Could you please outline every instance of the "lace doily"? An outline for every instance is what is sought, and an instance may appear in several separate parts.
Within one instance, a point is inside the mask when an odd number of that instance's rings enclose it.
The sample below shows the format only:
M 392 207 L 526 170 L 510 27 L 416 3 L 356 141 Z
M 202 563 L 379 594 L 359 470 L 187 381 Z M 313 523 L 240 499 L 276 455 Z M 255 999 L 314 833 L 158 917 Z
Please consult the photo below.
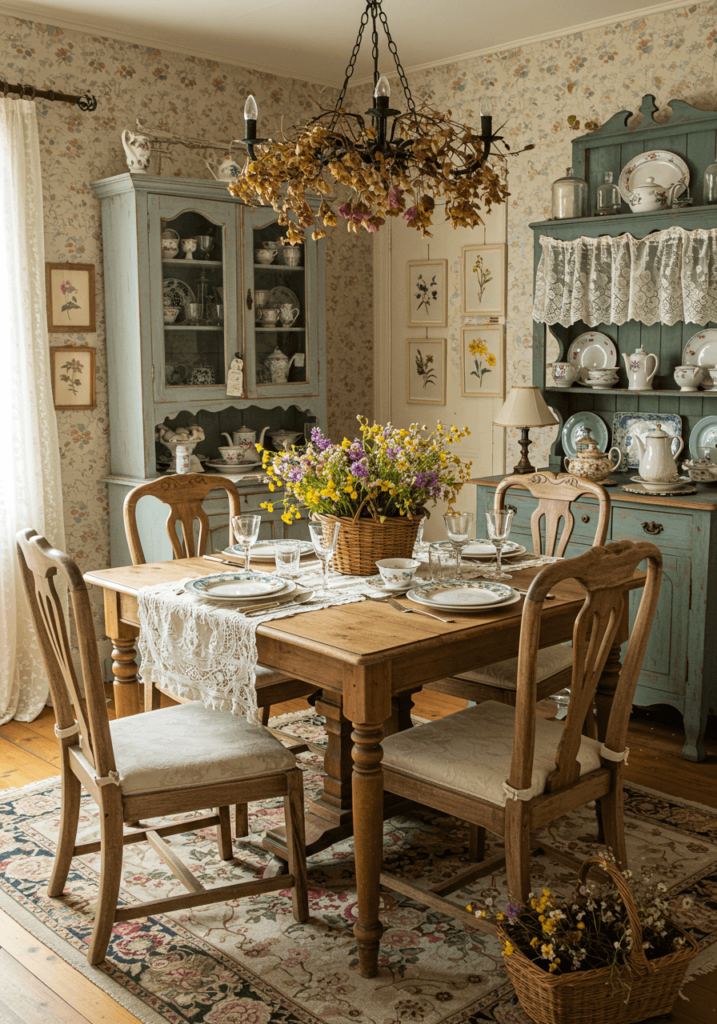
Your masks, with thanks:
M 630 234 L 567 241 L 540 236 L 542 251 L 535 282 L 534 319 L 538 322 L 568 326 L 580 320 L 592 328 L 604 322 L 620 325 L 632 319 L 647 324 L 689 322 L 701 325 L 717 320 L 717 228 L 690 230 L 675 226 L 638 240 Z

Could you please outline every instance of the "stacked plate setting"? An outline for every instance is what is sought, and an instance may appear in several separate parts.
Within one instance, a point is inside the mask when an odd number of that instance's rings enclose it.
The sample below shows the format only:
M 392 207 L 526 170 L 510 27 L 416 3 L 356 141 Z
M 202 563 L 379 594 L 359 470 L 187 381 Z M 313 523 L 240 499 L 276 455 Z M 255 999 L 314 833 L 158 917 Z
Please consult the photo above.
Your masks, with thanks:
M 272 540 L 257 541 L 252 547 L 250 554 L 251 560 L 256 561 L 274 562 L 276 550 L 276 542 Z M 226 548 L 224 553 L 233 557 L 244 557 L 244 548 L 237 544 Z M 314 552 L 313 544 L 309 541 L 299 541 L 300 547 L 300 557 Z
M 496 559 L 497 553 L 495 546 L 488 538 L 477 538 L 465 546 L 462 551 L 462 558 L 480 561 L 492 561 Z M 505 541 L 502 550 L 502 559 L 511 558 L 524 554 L 527 550 L 525 546 L 512 541 Z M 437 542 L 442 546 L 447 547 L 452 546 L 450 541 Z
M 485 612 L 504 607 L 520 600 L 521 596 L 516 590 L 506 584 L 475 581 L 452 580 L 438 583 L 428 583 L 410 589 L 407 594 L 408 599 L 416 603 L 433 609 L 454 612 Z
M 289 600 L 298 586 L 294 581 L 278 577 L 272 574 L 241 571 L 217 573 L 189 580 L 184 585 L 184 591 L 193 596 L 223 602 L 230 602 L 241 610 L 259 609 L 265 605 Z

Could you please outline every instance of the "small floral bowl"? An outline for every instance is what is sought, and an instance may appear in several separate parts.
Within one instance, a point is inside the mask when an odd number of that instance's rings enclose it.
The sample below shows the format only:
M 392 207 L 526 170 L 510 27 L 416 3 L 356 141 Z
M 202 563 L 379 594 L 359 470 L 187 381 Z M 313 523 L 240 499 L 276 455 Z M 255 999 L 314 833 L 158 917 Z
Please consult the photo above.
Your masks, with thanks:
M 277 250 L 267 248 L 255 249 L 255 259 L 257 263 L 264 264 L 271 264 L 277 256 Z
M 173 324 L 177 317 L 180 311 L 179 307 L 165 306 L 163 308 L 163 318 L 165 324 Z
M 421 563 L 417 560 L 405 558 L 390 558 L 377 561 L 376 564 L 386 587 L 400 589 L 407 583 L 411 581 Z

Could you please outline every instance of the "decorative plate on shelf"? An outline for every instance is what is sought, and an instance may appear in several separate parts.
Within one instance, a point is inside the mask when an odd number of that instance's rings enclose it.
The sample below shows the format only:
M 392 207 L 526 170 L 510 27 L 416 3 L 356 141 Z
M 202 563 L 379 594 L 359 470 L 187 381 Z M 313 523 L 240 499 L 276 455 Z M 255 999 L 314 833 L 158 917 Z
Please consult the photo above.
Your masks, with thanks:
M 699 460 L 705 458 L 704 453 L 700 450 L 705 447 L 717 447 L 717 416 L 711 415 L 705 417 L 698 421 L 691 431 L 689 439 L 689 450 L 693 458 Z
M 687 343 L 684 350 L 682 365 L 695 365 L 707 368 L 717 367 L 717 329 L 712 328 L 703 330 L 694 335 Z
M 607 425 L 601 417 L 590 411 L 582 411 L 574 414 L 568 418 L 563 427 L 561 436 L 563 448 L 567 456 L 574 458 L 577 454 L 577 444 L 585 435 L 588 429 L 593 437 L 602 451 L 606 451 L 609 443 L 609 437 Z
M 622 453 L 621 467 L 623 471 L 639 468 L 640 456 L 638 448 L 634 441 L 636 435 L 643 440 L 648 433 L 660 427 L 674 438 L 682 438 L 682 425 L 681 418 L 678 414 L 629 412 L 615 412 L 613 422 L 613 445 L 619 448 Z M 676 457 L 679 447 L 679 442 L 672 440 L 672 454 Z
M 685 161 L 678 155 L 668 151 L 654 150 L 639 154 L 628 163 L 621 171 L 618 183 L 618 187 L 623 200 L 629 205 L 628 195 L 637 187 L 646 184 L 649 177 L 654 178 L 656 182 L 666 188 L 680 181 L 684 181 L 685 185 L 689 185 L 690 177 L 689 169 Z
M 291 289 L 284 286 L 276 286 L 269 291 L 265 306 L 271 308 L 277 308 L 284 303 L 291 303 L 293 307 L 301 309 L 301 304 L 299 298 Z
M 567 352 L 566 361 L 573 364 L 578 370 L 578 380 L 583 381 L 587 379 L 587 371 L 591 369 L 611 369 L 617 366 L 617 355 L 614 343 L 609 337 L 598 332 L 586 332 L 574 340 L 570 345 Z
M 163 290 L 164 304 L 180 308 L 180 313 L 177 318 L 180 322 L 185 322 L 186 318 L 184 314 L 184 302 L 196 302 L 193 290 L 183 280 L 171 278 L 166 278 L 163 282 Z

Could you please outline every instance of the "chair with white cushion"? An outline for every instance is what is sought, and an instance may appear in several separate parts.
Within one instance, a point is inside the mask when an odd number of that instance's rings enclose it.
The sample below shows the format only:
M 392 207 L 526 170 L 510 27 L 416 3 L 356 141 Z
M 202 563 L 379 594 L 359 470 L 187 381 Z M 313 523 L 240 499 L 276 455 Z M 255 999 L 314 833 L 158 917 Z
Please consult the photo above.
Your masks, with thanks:
M 479 829 L 483 845 L 486 829 L 504 837 L 505 851 L 428 890 L 393 875 L 381 874 L 381 883 L 466 921 L 466 911 L 443 896 L 494 870 L 505 860 L 509 893 L 524 902 L 530 890 L 530 848 L 556 853 L 547 844 L 531 842 L 531 832 L 595 799 L 600 804 L 606 843 L 622 869 L 627 867 L 623 822 L 623 759 L 632 702 L 659 596 L 662 560 L 660 550 L 652 543 L 623 541 L 545 566 L 532 583 L 525 601 L 519 645 L 516 707 L 491 700 L 384 739 L 382 764 L 385 790 L 471 823 Z M 544 597 L 556 584 L 574 578 L 585 590 L 585 600 L 574 625 L 571 697 L 565 723 L 541 718 L 536 714 L 538 645 Z M 611 709 L 604 744 L 583 733 L 585 718 L 591 711 L 597 684 L 619 629 L 628 595 L 625 588 L 642 560 L 647 560 L 646 580 Z M 560 850 L 559 860 L 579 866 L 580 861 Z
M 568 474 L 556 475 L 543 470 L 532 474 L 509 476 L 500 482 L 495 492 L 494 506 L 497 511 L 504 508 L 506 490 L 510 488 L 526 489 L 539 502 L 530 519 L 534 553 L 563 557 L 573 532 L 574 520 L 570 503 L 587 494 L 596 497 L 598 504 L 598 517 L 593 546 L 604 546 L 609 523 L 610 499 L 605 487 L 582 478 Z M 514 706 L 516 697 L 517 659 L 512 658 L 430 683 L 425 688 L 465 698 L 476 703 L 491 700 Z M 572 670 L 573 652 L 570 646 L 558 644 L 537 651 L 537 701 L 557 693 L 569 685 Z M 544 518 L 545 547 L 542 542 L 541 522 Z
M 109 722 L 89 596 L 79 568 L 69 556 L 54 548 L 31 528 L 17 534 L 17 554 L 24 586 L 49 680 L 61 750 L 62 795 L 60 832 L 48 896 L 61 897 L 73 857 L 99 852 L 101 859 L 99 893 L 87 959 L 94 965 L 104 960 L 114 923 L 291 887 L 294 917 L 300 922 L 308 919 L 302 774 L 293 755 L 265 728 L 239 717 L 209 710 L 200 703 L 189 703 Z M 161 838 L 216 825 L 219 856 L 226 861 L 233 859 L 229 805 L 279 796 L 284 798 L 290 875 L 206 888 L 178 856 L 176 849 Z M 123 845 L 147 840 L 187 890 L 189 894 L 156 899 L 146 903 L 117 906 L 121 877 Z M 84 697 L 77 684 L 62 604 L 54 585 L 58 573 L 67 585 L 77 632 L 84 683 Z M 98 804 L 102 838 L 97 842 L 75 844 L 83 787 Z M 207 810 L 217 811 L 162 827 L 124 832 L 124 824 L 140 820 Z

